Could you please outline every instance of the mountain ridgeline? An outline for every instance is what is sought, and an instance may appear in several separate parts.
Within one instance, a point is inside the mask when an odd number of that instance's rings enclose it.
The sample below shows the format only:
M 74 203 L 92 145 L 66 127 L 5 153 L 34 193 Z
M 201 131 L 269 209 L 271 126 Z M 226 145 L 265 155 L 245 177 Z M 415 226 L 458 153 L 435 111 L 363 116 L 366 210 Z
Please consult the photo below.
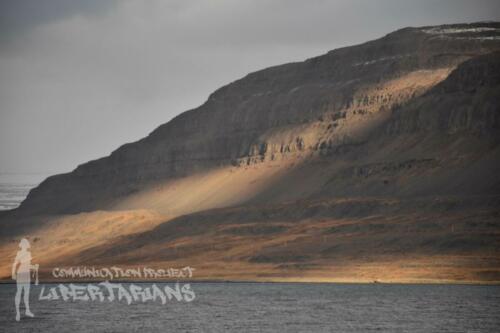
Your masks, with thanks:
M 225 165 L 241 166 L 300 155 L 322 156 L 340 154 L 387 135 L 419 134 L 433 131 L 442 136 L 461 131 L 476 135 L 496 136 L 498 128 L 498 53 L 490 53 L 500 50 L 500 25 L 496 23 L 401 29 L 377 40 L 355 46 L 342 48 L 303 62 L 286 64 L 255 72 L 215 91 L 202 106 L 184 113 L 158 128 L 142 140 L 122 146 L 107 157 L 81 165 L 71 173 L 50 177 L 30 194 L 19 210 L 40 213 L 66 213 L 93 210 L 164 179 L 180 177 Z M 363 195 L 364 189 L 359 188 L 359 194 Z

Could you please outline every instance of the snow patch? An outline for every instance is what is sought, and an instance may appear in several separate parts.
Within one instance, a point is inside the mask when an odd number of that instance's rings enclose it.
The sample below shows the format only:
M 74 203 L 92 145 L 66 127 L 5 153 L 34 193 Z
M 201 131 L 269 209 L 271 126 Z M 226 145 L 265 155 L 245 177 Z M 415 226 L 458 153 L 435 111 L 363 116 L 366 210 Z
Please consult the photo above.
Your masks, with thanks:
M 470 33 L 476 33 L 485 32 L 496 31 L 500 32 L 500 29 L 495 28 L 491 27 L 487 27 L 467 28 L 442 28 L 434 27 L 436 28 L 424 29 L 422 31 L 429 34 L 449 34 Z

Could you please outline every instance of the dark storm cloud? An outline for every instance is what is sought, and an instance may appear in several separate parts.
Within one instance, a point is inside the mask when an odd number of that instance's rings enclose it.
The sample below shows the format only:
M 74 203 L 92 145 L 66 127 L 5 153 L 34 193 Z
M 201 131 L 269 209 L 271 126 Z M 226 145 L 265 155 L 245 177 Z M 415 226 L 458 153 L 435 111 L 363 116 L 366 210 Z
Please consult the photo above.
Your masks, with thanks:
M 379 37 L 401 27 L 500 19 L 500 1 L 426 0 L 337 1 L 317 0 L 172 0 L 124 1 L 13 0 L 1 2 L 0 17 L 0 171 L 69 171 L 79 163 L 105 155 L 123 143 L 138 139 L 177 114 L 202 103 L 213 90 L 252 71 L 281 63 L 300 60 L 321 54 L 338 47 L 362 42 Z
M 63 19 L 75 15 L 101 15 L 110 9 L 116 4 L 116 0 L 13 0 L 0 0 L 0 42 L 7 42 L 17 37 L 21 34 L 29 31 L 38 25 Z

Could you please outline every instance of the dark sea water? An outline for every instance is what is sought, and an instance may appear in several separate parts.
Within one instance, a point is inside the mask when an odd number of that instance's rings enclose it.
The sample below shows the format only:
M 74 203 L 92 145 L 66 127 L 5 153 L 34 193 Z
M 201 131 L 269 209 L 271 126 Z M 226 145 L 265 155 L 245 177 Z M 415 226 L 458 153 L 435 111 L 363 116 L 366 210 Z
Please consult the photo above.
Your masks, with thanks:
M 44 179 L 49 175 L 45 173 L 32 173 L 28 174 L 16 173 L 0 173 L 0 210 L 6 210 L 16 208 L 26 197 L 30 190 L 39 184 Z
M 129 305 L 123 300 L 111 302 L 85 301 L 37 301 L 42 286 L 31 286 L 31 306 L 34 318 L 22 317 L 20 322 L 15 322 L 14 297 L 16 285 L 0 285 L 0 331 L 5 332 L 500 332 L 500 286 L 436 285 L 393 285 L 383 284 L 361 285 L 350 284 L 222 283 L 196 283 L 190 285 L 197 297 L 190 303 L 172 300 L 163 305 L 159 302 L 133 303 Z

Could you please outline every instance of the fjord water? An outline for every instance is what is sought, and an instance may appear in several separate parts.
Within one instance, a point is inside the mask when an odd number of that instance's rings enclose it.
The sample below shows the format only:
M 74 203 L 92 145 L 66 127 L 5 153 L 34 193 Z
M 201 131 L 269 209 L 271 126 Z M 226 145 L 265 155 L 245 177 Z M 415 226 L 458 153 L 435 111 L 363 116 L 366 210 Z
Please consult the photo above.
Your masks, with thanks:
M 15 322 L 14 297 L 16 285 L 0 285 L 0 329 L 6 332 L 146 332 L 154 331 L 177 332 L 397 332 L 500 332 L 500 286 L 452 285 L 326 284 L 256 283 L 195 283 L 190 285 L 196 294 L 196 299 L 189 303 L 172 300 L 163 305 L 159 302 L 133 303 L 129 305 L 124 301 L 58 301 L 37 300 L 42 286 L 31 286 L 31 308 L 36 317 L 32 318 L 22 317 L 20 322 Z M 57 285 L 44 285 L 48 289 Z
M 6 210 L 16 208 L 24 200 L 31 189 L 35 187 L 49 175 L 46 173 L 0 173 L 0 210 Z

